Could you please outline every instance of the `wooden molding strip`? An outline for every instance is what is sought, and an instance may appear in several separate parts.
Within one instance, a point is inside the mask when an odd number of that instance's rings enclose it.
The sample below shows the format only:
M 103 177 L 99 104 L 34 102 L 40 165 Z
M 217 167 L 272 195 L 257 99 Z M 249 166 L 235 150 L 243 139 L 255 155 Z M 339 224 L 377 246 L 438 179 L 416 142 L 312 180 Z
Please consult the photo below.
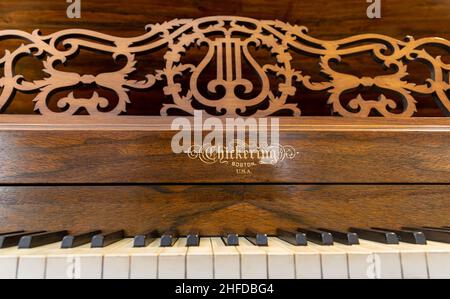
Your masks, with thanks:
M 172 121 L 178 117 L 137 116 L 117 116 L 108 118 L 94 119 L 88 116 L 57 117 L 49 118 L 37 115 L 0 115 L 0 130 L 53 130 L 57 131 L 64 130 L 75 130 L 88 131 L 92 130 L 107 131 L 170 131 Z M 450 118 L 420 118 L 398 119 L 374 118 L 364 118 L 358 119 L 338 117 L 304 117 L 300 118 L 280 117 L 279 122 L 281 131 L 426 131 L 450 131 Z M 190 120 L 194 130 L 201 129 L 203 127 L 195 126 L 193 117 L 186 117 Z M 225 123 L 227 119 L 224 117 L 219 118 Z

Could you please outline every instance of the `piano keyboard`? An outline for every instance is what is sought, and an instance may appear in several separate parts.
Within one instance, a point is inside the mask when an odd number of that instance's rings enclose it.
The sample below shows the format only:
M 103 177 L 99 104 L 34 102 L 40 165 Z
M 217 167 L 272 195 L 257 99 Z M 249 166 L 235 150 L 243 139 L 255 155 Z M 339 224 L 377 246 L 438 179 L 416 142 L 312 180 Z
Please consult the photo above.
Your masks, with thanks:
M 424 245 L 420 238 L 412 240 L 408 236 L 422 236 L 422 230 L 411 228 L 401 230 L 371 229 L 352 229 L 348 232 L 339 232 L 323 229 L 301 229 L 296 231 L 278 230 L 279 236 L 270 236 L 255 232 L 247 236 L 238 236 L 232 233 L 217 237 L 203 237 L 195 233 L 180 237 L 173 233 L 157 236 L 152 233 L 141 234 L 133 238 L 124 237 L 123 231 L 100 234 L 99 231 L 72 236 L 63 231 L 46 233 L 36 232 L 29 235 L 22 231 L 0 233 L 0 279 L 77 279 L 129 279 L 159 278 L 182 279 L 329 279 L 333 278 L 348 279 L 386 278 L 390 279 L 411 278 L 450 278 L 450 230 L 445 228 L 423 228 L 423 235 L 429 238 Z M 67 248 L 70 240 L 75 246 Z M 438 238 L 440 241 L 429 240 Z M 348 240 L 353 240 L 349 246 Z

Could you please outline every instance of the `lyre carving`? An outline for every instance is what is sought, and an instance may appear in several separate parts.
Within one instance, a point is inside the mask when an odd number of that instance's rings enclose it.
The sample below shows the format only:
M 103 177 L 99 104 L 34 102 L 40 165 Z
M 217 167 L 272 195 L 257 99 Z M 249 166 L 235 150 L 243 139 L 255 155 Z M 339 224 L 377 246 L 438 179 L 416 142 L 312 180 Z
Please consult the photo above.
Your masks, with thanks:
M 225 111 L 245 112 L 247 106 L 254 106 L 260 103 L 267 97 L 269 90 L 269 79 L 264 71 L 248 52 L 247 45 L 239 39 L 226 37 L 226 38 L 214 40 L 210 45 L 208 53 L 196 69 L 190 81 L 190 87 L 193 93 L 194 98 L 206 106 L 214 106 L 218 112 Z M 216 54 L 217 60 L 217 74 L 215 79 L 210 81 L 207 86 L 209 92 L 214 93 L 219 85 L 225 87 L 225 94 L 219 101 L 210 100 L 203 96 L 197 89 L 197 80 L 199 75 L 210 61 L 214 54 Z M 245 56 L 260 77 L 262 86 L 259 95 L 251 99 L 245 100 L 239 98 L 235 91 L 237 86 L 243 86 L 246 94 L 251 92 L 253 88 L 252 82 L 242 77 L 241 61 L 242 59 L 241 55 Z
M 49 35 L 42 35 L 36 30 L 32 34 L 16 30 L 0 30 L 0 39 L 21 39 L 27 42 L 12 51 L 5 50 L 0 62 L 3 72 L 0 78 L 0 109 L 4 109 L 13 98 L 16 91 L 37 93 L 33 99 L 35 110 L 44 116 L 73 115 L 82 107 L 89 115 L 102 116 L 120 115 L 126 112 L 127 105 L 130 101 L 129 89 L 148 90 L 158 81 L 164 82 L 164 93 L 168 98 L 160 112 L 162 116 L 178 110 L 192 115 L 195 101 L 205 108 L 212 108 L 220 115 L 241 115 L 251 108 L 253 116 L 269 116 L 283 110 L 294 116 L 301 116 L 301 107 L 296 103 L 289 102 L 288 98 L 296 94 L 299 83 L 311 91 L 325 91 L 329 94 L 328 101 L 334 114 L 349 117 L 368 117 L 373 110 L 385 117 L 412 117 L 417 110 L 416 101 L 411 93 L 431 95 L 445 114 L 450 114 L 449 85 L 450 64 L 444 62 L 440 56 L 434 57 L 425 50 L 424 46 L 437 45 L 449 51 L 450 41 L 440 38 L 424 38 L 416 40 L 410 37 L 403 41 L 379 34 L 365 34 L 332 41 L 319 40 L 308 35 L 306 28 L 277 21 L 227 16 L 174 20 L 160 24 L 149 25 L 147 33 L 137 37 L 123 38 L 80 29 L 63 30 Z M 126 64 L 119 70 L 92 75 L 65 71 L 55 68 L 73 57 L 81 47 L 110 54 L 112 58 L 125 57 Z M 370 52 L 385 67 L 396 68 L 394 73 L 377 76 L 356 76 L 334 70 L 330 63 L 346 56 Z M 96 85 L 112 90 L 118 97 L 118 103 L 105 112 L 105 108 L 111 105 L 110 100 L 95 93 L 90 98 L 76 98 L 73 93 L 58 100 L 57 106 L 62 111 L 51 111 L 47 102 L 50 94 L 62 88 L 75 89 L 79 83 Z M 161 49 L 165 48 L 164 67 L 146 75 L 145 80 L 129 80 L 130 74 L 136 70 L 136 55 Z M 329 77 L 327 81 L 316 82 L 291 65 L 291 50 L 296 50 L 319 57 L 321 72 Z M 28 81 L 15 71 L 15 64 L 23 55 L 43 56 L 43 70 L 48 76 L 38 80 Z M 431 70 L 425 84 L 417 84 L 407 81 L 407 63 L 413 61 L 425 62 Z M 209 81 L 205 89 L 213 95 L 220 86 L 226 92 L 218 99 L 212 99 L 198 88 L 199 78 L 214 58 L 216 65 L 215 78 Z M 359 94 L 344 105 L 341 99 L 342 94 L 360 87 L 378 87 L 382 93 L 377 100 L 366 100 Z M 237 87 L 243 87 L 243 94 L 249 94 L 256 88 L 255 84 L 243 76 L 242 67 L 244 61 L 252 68 L 259 78 L 258 93 L 250 98 L 243 98 L 235 92 Z M 207 52 L 198 65 L 182 62 L 181 58 L 192 46 L 207 46 Z M 276 60 L 273 64 L 260 65 L 248 50 L 251 45 L 264 48 L 272 53 Z M 394 93 L 402 98 L 400 112 L 393 112 L 399 105 L 382 91 Z M 189 85 L 186 91 L 177 78 L 185 75 L 189 76 Z M 275 89 L 269 82 L 269 73 L 277 77 L 278 81 Z M 62 49 L 57 44 L 62 44 L 66 47 Z

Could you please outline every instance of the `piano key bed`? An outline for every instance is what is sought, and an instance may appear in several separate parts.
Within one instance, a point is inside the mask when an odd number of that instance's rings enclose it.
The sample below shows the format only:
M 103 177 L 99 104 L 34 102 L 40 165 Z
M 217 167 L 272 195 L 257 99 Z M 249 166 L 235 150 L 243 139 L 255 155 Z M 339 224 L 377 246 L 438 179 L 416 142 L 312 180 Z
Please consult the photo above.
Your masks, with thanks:
M 97 231 L 74 236 L 68 235 L 67 231 L 49 232 L 7 232 L 0 234 L 0 241 L 8 240 L 0 250 L 0 278 L 5 279 L 102 279 L 155 279 L 159 278 L 184 279 L 327 279 L 402 279 L 450 278 L 450 229 L 426 227 L 396 230 L 351 228 L 352 244 L 341 238 L 348 232 L 340 232 L 323 229 L 311 229 L 299 228 L 290 232 L 302 234 L 306 231 L 306 242 L 297 243 L 297 238 L 287 238 L 286 229 L 277 230 L 284 233 L 279 236 L 268 236 L 258 231 L 248 230 L 252 235 L 240 236 L 230 233 L 237 238 L 232 245 L 227 245 L 227 240 L 224 236 L 210 237 L 193 234 L 186 236 L 171 235 L 173 242 L 166 243 L 167 233 L 157 237 L 155 231 L 132 238 L 123 236 L 123 231 L 101 233 Z M 403 236 L 412 231 L 421 233 L 428 238 L 425 242 L 408 239 L 403 240 Z M 80 240 L 75 246 L 67 246 L 67 239 Z M 148 236 L 147 242 L 142 242 L 142 236 Z M 86 240 L 85 235 L 93 235 L 91 240 Z M 189 241 L 193 236 L 198 242 Z M 392 242 L 393 238 L 399 242 Z

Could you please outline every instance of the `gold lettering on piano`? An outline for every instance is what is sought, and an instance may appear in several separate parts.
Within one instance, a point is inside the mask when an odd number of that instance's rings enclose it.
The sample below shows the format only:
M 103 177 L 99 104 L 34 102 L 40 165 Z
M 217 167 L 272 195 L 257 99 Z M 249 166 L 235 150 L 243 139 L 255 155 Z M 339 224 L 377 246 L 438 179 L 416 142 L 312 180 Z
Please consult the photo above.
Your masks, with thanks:
M 251 174 L 254 167 L 264 164 L 273 165 L 280 163 L 288 159 L 294 159 L 298 153 L 295 148 L 289 145 L 281 145 L 279 142 L 279 120 L 276 118 L 270 118 L 270 123 L 268 118 L 226 118 L 224 124 L 221 118 L 213 117 L 209 117 L 203 120 L 203 115 L 202 111 L 196 110 L 194 113 L 194 120 L 192 124 L 189 118 L 180 117 L 173 120 L 171 130 L 180 130 L 172 137 L 171 147 L 173 152 L 177 154 L 185 153 L 190 159 L 197 159 L 203 163 L 208 164 L 223 164 L 231 166 L 235 169 L 236 174 Z

